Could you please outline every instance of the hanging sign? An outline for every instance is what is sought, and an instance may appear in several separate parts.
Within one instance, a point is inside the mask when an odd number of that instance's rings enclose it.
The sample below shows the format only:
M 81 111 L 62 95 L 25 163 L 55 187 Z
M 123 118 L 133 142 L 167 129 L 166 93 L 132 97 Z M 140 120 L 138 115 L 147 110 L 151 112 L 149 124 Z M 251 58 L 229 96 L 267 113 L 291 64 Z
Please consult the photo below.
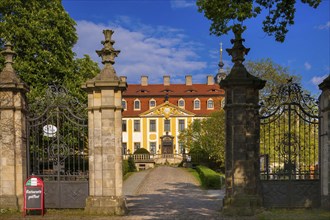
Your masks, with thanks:
M 30 176 L 25 182 L 24 187 L 24 206 L 23 215 L 25 216 L 28 210 L 41 210 L 41 214 L 44 215 L 44 184 L 42 180 L 38 177 L 34 176 Z

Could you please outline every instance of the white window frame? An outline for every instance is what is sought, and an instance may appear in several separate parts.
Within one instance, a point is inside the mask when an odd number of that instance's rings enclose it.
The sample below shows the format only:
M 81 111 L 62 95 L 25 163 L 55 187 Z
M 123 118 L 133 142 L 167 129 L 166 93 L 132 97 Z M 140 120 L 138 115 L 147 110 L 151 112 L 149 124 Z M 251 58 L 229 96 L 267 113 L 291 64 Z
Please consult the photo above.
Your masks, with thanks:
M 141 132 L 141 121 L 138 119 L 134 119 L 133 122 L 133 131 L 136 132 Z M 135 128 L 135 124 L 136 126 L 135 122 L 140 122 L 138 123 L 139 125 L 138 129 Z
M 141 110 L 141 101 L 139 99 L 135 99 L 133 104 L 134 106 L 133 105 L 134 109 L 135 110 Z M 139 108 L 136 108 L 136 104 L 134 103 L 138 102 L 139 104 Z
M 157 103 L 155 99 L 151 99 L 150 101 L 149 99 L 149 109 L 153 109 L 152 108 L 156 107 Z M 156 104 L 153 106 L 151 106 L 152 101 L 153 102 Z
M 164 132 L 170 132 L 171 130 L 171 120 L 169 119 L 164 119 Z M 167 121 L 168 123 L 169 124 L 166 123 Z
M 214 109 L 214 103 L 213 98 L 212 100 L 211 98 L 207 100 L 207 109 Z M 212 107 L 209 107 L 209 102 L 212 102 Z
M 180 132 L 184 130 L 186 125 L 186 123 L 185 119 L 178 119 L 178 131 Z M 180 128 L 180 121 L 181 121 L 185 122 L 183 124 L 183 128 L 181 131 Z
M 124 99 L 122 99 L 122 107 L 126 112 L 127 108 L 127 101 Z M 124 104 L 125 102 L 124 106 L 125 105 L 123 108 L 123 102 Z
M 181 97 L 178 101 L 178 106 L 181 108 L 185 108 L 185 100 L 182 98 Z M 183 102 L 183 104 L 181 107 L 180 102 Z
M 149 144 L 149 149 L 150 153 L 155 154 L 157 153 L 157 142 L 155 141 L 150 141 Z M 156 144 L 154 146 L 154 151 L 152 151 L 151 146 L 152 144 Z
M 122 121 L 122 132 L 127 132 L 127 121 L 128 120 L 124 119 Z M 125 123 L 125 129 L 123 129 L 124 127 L 124 121 Z
M 194 101 L 193 106 L 195 111 L 196 110 L 200 110 L 201 108 L 201 102 L 197 97 Z M 197 101 L 199 106 L 197 108 L 196 105 Z
M 150 119 L 149 122 L 149 132 L 157 132 L 157 120 L 155 119 Z M 151 130 L 151 121 L 155 121 L 155 129 L 153 130 Z

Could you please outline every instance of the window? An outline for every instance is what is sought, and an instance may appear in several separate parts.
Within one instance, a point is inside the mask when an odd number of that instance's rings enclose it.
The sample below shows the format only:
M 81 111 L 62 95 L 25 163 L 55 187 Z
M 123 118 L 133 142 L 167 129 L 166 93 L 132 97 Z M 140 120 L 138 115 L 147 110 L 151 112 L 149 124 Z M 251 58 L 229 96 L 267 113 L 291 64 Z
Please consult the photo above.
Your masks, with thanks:
M 140 101 L 139 100 L 135 100 L 134 103 L 134 110 L 140 110 Z
M 140 149 L 140 142 L 134 142 L 134 152 L 138 149 Z
M 170 120 L 169 119 L 165 119 L 164 124 L 164 130 L 165 132 L 169 132 L 170 130 Z
M 212 101 L 211 99 L 207 101 L 207 109 L 214 109 L 214 104 L 213 99 Z
M 179 142 L 179 151 L 180 155 L 181 153 L 185 153 L 185 150 L 183 142 Z
M 197 98 L 195 101 L 194 99 L 194 110 L 199 109 L 200 109 L 200 102 Z
M 151 154 L 155 154 L 156 152 L 156 142 L 150 142 L 150 152 Z
M 125 100 L 122 100 L 122 108 L 125 110 L 127 110 L 127 104 Z
M 122 151 L 123 155 L 126 155 L 127 153 L 127 143 L 123 142 L 122 145 Z
M 136 132 L 140 132 L 140 120 L 134 120 L 134 131 Z
M 126 120 L 122 120 L 122 132 L 126 132 L 127 130 L 127 121 Z
M 156 132 L 156 120 L 153 119 L 149 121 L 149 131 L 152 132 Z
M 180 132 L 184 130 L 185 128 L 185 120 L 183 119 L 179 119 L 178 127 L 178 131 L 180 131 Z
M 152 100 L 149 101 L 149 108 L 152 108 L 156 106 L 156 101 L 152 99 Z
M 181 98 L 178 102 L 178 106 L 182 108 L 184 108 L 185 104 L 185 101 L 182 99 Z
M 225 99 L 224 97 L 221 101 L 221 107 L 224 108 L 226 101 L 225 103 Z

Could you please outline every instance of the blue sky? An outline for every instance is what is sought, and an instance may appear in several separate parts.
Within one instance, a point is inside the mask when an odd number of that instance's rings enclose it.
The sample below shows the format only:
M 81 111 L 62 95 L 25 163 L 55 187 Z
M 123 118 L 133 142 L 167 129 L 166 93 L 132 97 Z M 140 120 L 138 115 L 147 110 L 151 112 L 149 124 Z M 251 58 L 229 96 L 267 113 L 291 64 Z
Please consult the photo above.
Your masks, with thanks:
M 62 0 L 64 7 L 77 24 L 77 31 L 79 39 L 74 49 L 78 58 L 88 53 L 96 63 L 101 61 L 94 51 L 102 48 L 101 42 L 104 38 L 102 33 L 103 29 L 111 29 L 115 31 L 112 39 L 116 41 L 114 48 L 121 51 L 116 60 L 115 68 L 118 75 L 128 76 L 128 83 L 139 83 L 141 75 L 148 75 L 150 83 L 161 83 L 164 75 L 171 75 L 171 83 L 180 83 L 184 81 L 184 76 L 189 74 L 193 76 L 193 83 L 205 83 L 207 75 L 213 75 L 217 73 L 219 58 L 219 43 L 222 42 L 224 48 L 231 48 L 230 39 L 234 37 L 231 33 L 225 36 L 218 37 L 209 34 L 210 21 L 205 18 L 203 14 L 198 12 L 194 0 Z M 303 87 L 310 91 L 316 96 L 320 93 L 317 86 L 330 72 L 330 33 L 330 0 L 324 0 L 317 9 L 310 8 L 298 0 L 294 26 L 290 26 L 284 43 L 277 43 L 273 36 L 268 36 L 261 30 L 263 16 L 245 22 L 248 29 L 243 33 L 246 48 L 252 48 L 246 59 L 256 61 L 265 58 L 270 58 L 276 63 L 289 68 L 292 74 L 301 75 Z M 231 59 L 224 49 L 223 58 L 226 69 L 232 66 Z

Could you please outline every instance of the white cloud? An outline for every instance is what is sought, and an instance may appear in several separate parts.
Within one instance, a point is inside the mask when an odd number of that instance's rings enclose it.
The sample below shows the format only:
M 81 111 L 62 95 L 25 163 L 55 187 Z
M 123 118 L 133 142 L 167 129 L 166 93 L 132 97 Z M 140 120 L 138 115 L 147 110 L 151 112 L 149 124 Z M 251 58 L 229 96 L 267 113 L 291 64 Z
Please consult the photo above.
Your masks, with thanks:
M 115 30 L 112 39 L 115 41 L 114 48 L 121 51 L 116 60 L 114 67 L 118 75 L 123 76 L 127 76 L 129 83 L 138 83 L 141 75 L 148 75 L 151 83 L 162 82 L 163 75 L 167 74 L 171 76 L 171 82 L 175 82 L 176 79 L 184 78 L 184 75 L 191 74 L 195 71 L 200 71 L 206 67 L 206 62 L 199 61 L 198 51 L 201 45 L 197 43 L 189 41 L 182 30 L 161 26 L 153 27 L 138 23 L 134 23 L 134 30 L 128 27 L 124 27 L 117 23 L 107 25 L 103 24 L 98 24 L 88 21 L 77 21 L 77 31 L 79 38 L 78 42 L 74 50 L 79 58 L 86 54 L 90 55 L 93 60 L 100 63 L 101 59 L 96 55 L 95 50 L 99 50 L 103 47 L 100 42 L 105 39 L 102 33 L 103 29 L 110 29 Z M 121 17 L 121 20 L 125 20 L 125 25 L 129 26 L 130 20 L 128 17 Z
M 325 30 L 330 29 L 330 21 L 329 21 L 324 25 L 320 25 L 316 27 L 321 30 Z
M 306 62 L 305 61 L 304 66 L 306 70 L 310 70 L 312 67 L 310 63 L 308 62 Z
M 312 83 L 317 86 L 321 83 L 322 83 L 325 78 L 328 77 L 329 74 L 325 74 L 325 75 L 318 77 L 319 76 L 314 76 L 311 80 Z
M 174 8 L 183 8 L 192 7 L 196 6 L 196 1 L 194 0 L 171 0 L 171 7 Z

